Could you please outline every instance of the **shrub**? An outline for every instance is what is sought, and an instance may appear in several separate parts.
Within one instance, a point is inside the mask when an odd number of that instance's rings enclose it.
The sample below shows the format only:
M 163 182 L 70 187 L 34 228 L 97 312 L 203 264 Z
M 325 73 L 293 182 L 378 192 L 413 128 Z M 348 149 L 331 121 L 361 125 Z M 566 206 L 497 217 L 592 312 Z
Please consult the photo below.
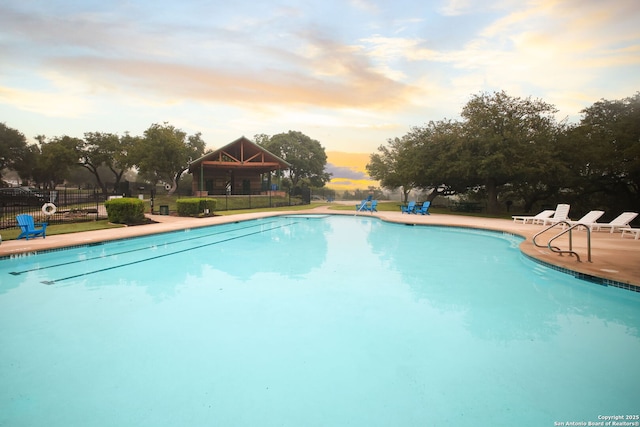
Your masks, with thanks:
M 198 216 L 206 211 L 204 209 L 208 209 L 211 214 L 214 211 L 216 206 L 216 200 L 208 198 L 189 198 L 187 199 L 179 199 L 176 201 L 177 207 L 177 211 L 179 216 Z
M 140 224 L 146 221 L 144 214 L 144 203 L 142 200 L 135 198 L 117 198 L 105 202 L 109 222 L 120 224 Z

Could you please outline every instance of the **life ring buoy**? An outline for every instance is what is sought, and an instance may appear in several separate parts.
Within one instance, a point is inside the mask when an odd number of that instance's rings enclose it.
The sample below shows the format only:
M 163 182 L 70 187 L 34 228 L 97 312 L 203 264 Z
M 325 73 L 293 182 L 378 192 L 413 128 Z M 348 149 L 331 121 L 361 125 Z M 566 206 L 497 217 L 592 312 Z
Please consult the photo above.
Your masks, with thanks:
M 57 207 L 52 203 L 44 203 L 42 207 L 42 212 L 46 215 L 53 215 L 57 211 Z

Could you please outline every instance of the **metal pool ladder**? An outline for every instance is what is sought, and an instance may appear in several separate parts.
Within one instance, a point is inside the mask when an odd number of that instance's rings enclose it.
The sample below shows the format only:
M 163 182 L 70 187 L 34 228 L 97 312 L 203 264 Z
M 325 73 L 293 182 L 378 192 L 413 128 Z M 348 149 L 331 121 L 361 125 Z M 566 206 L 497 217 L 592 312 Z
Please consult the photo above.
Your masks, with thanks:
M 588 262 L 592 262 L 591 257 L 591 231 L 589 226 L 585 224 L 580 224 L 580 223 L 572 225 L 566 221 L 559 221 L 546 228 L 534 235 L 532 240 L 534 245 L 537 247 L 546 247 L 551 251 L 561 255 L 566 253 L 576 256 L 578 262 L 581 262 L 579 254 L 572 249 L 572 233 L 573 229 L 582 226 L 586 228 Z M 541 245 L 536 242 L 536 238 L 559 224 L 563 224 L 563 231 L 550 238 L 546 245 Z M 569 233 L 569 250 L 565 250 L 562 249 L 557 246 L 553 246 L 552 242 L 566 233 Z M 565 225 L 570 227 L 565 229 Z

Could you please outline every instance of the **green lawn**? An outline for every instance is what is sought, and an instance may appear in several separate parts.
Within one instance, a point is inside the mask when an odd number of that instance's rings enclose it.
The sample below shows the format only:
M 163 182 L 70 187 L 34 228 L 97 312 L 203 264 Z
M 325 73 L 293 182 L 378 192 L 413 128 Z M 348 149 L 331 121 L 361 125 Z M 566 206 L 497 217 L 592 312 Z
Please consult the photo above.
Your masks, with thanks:
M 483 212 L 466 212 L 452 211 L 446 207 L 430 207 L 429 213 L 441 214 L 458 215 L 478 217 L 495 218 L 511 219 L 511 213 L 502 213 L 493 215 Z M 380 212 L 400 212 L 400 203 L 396 201 L 379 201 L 376 209 Z M 357 201 L 353 201 L 353 203 L 348 205 L 342 204 L 337 204 L 329 206 L 331 210 L 352 211 L 356 212 L 356 208 L 360 203 Z
M 217 203 L 216 212 L 221 214 L 222 211 L 234 211 L 248 209 L 271 209 L 270 206 L 281 205 L 279 206 L 288 205 L 290 200 L 289 197 L 279 197 L 249 196 L 241 197 L 235 196 L 231 197 L 219 196 L 209 196 L 208 198 L 215 199 Z M 168 206 L 170 212 L 177 212 L 177 200 L 180 198 L 189 198 L 191 197 L 183 197 L 163 195 L 157 195 L 154 199 L 154 205 L 153 209 L 156 214 L 160 210 L 160 206 Z M 145 212 L 149 212 L 151 208 L 149 199 L 145 199 Z M 300 199 L 294 197 L 290 199 L 293 204 L 301 203 Z M 289 206 L 284 207 L 289 208 Z
M 379 201 L 377 206 L 377 210 L 381 212 L 386 211 L 400 211 L 400 202 L 383 201 Z M 342 203 L 338 204 L 331 204 L 330 207 L 331 210 L 352 211 L 356 212 L 356 206 L 359 206 L 361 202 L 355 201 L 355 199 L 352 203 L 347 205 Z
M 215 214 L 217 215 L 224 216 L 245 213 L 258 212 L 256 211 L 265 212 L 292 211 L 311 209 L 316 207 L 326 205 L 326 203 L 321 203 L 313 202 L 307 205 L 285 206 L 269 208 L 253 209 L 243 209 L 220 211 L 216 211 Z
M 47 227 L 46 232 L 47 235 L 52 235 L 74 233 L 78 232 L 114 228 L 120 228 L 125 226 L 123 225 L 109 223 L 107 220 L 101 220 L 99 221 L 91 221 L 63 224 L 53 224 Z M 18 227 L 14 229 L 10 229 L 0 230 L 0 234 L 3 240 L 15 240 L 21 231 Z
M 328 205 L 331 210 L 350 211 L 356 212 L 357 200 L 350 204 L 329 204 L 325 202 L 314 202 L 309 205 L 285 206 L 271 208 L 243 209 L 216 211 L 215 214 L 224 216 L 255 212 L 271 212 L 312 209 L 319 206 Z M 123 225 L 112 224 L 105 220 L 63 224 L 54 224 L 47 227 L 47 235 L 65 234 L 86 231 L 123 227 Z M 446 208 L 431 208 L 430 213 L 486 217 L 511 219 L 510 214 L 506 213 L 498 215 L 491 215 L 484 213 L 453 212 Z M 175 197 L 159 197 L 155 199 L 154 207 L 154 211 L 158 213 L 160 205 L 169 205 L 170 210 L 176 211 Z M 380 201 L 377 208 L 381 212 L 400 211 L 400 203 L 392 201 Z M 20 229 L 6 229 L 0 231 L 3 240 L 14 240 L 20 233 Z M 148 201 L 144 201 L 147 205 L 146 212 L 149 212 L 150 205 Z
M 125 227 L 123 225 L 110 223 L 106 220 L 100 220 L 98 221 L 92 221 L 63 224 L 53 224 L 48 226 L 46 232 L 47 235 L 65 234 L 86 231 L 90 231 L 104 229 Z M 276 211 L 303 210 L 313 208 L 322 205 L 322 203 L 312 203 L 309 205 L 287 206 L 274 208 L 230 210 L 226 211 L 216 212 L 216 215 L 230 215 L 255 212 Z M 19 227 L 10 229 L 0 230 L 0 234 L 3 240 L 15 240 L 20 233 Z M 163 203 L 175 206 L 175 198 L 172 200 L 168 199 L 161 199 Z M 159 205 L 155 203 L 155 212 L 158 213 Z M 146 212 L 150 211 L 147 208 Z

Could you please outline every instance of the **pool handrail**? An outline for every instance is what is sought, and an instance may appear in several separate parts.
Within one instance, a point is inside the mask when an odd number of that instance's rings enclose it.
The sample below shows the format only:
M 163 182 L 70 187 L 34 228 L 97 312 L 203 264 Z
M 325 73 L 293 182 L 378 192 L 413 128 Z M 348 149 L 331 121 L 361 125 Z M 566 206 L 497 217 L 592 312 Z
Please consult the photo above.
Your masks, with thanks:
M 578 262 L 581 262 L 579 254 L 572 249 L 572 229 L 580 227 L 585 227 L 587 235 L 587 254 L 588 262 L 592 262 L 591 253 L 591 230 L 587 224 L 578 223 L 572 224 L 567 221 L 563 220 L 551 225 L 534 235 L 532 239 L 533 243 L 536 247 L 547 247 L 550 251 L 561 254 L 566 253 L 576 256 Z M 557 225 L 563 225 L 563 230 L 551 238 L 546 245 L 541 245 L 536 242 L 536 238 L 547 231 L 555 227 Z M 553 246 L 552 242 L 561 236 L 569 232 L 569 250 L 563 250 L 557 246 Z

